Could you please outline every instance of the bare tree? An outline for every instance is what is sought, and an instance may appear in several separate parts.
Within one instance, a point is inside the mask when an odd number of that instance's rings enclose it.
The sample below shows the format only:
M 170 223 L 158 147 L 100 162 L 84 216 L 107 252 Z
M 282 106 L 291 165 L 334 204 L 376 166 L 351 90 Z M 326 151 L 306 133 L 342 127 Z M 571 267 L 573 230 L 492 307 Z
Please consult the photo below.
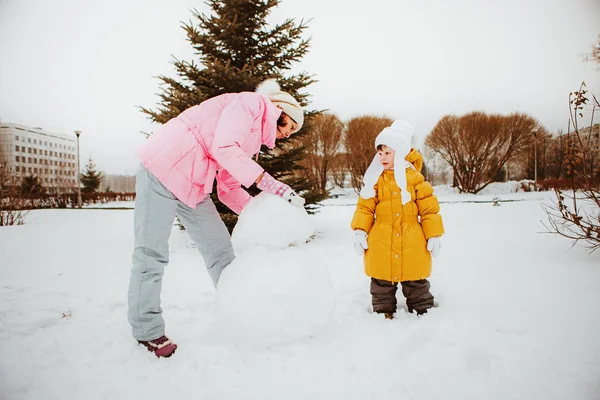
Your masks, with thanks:
M 521 148 L 514 152 L 509 161 L 514 174 L 520 179 L 534 179 L 536 169 L 538 180 L 548 179 L 549 175 L 548 171 L 551 164 L 550 158 L 557 155 L 552 150 L 554 138 L 543 126 L 538 125 L 530 135 L 526 135 L 525 139 Z
M 0 162 L 0 226 L 20 225 L 24 224 L 26 216 L 31 208 L 30 204 L 20 190 L 20 179 L 8 166 L 8 162 Z
M 374 141 L 377 135 L 386 127 L 390 126 L 394 120 L 386 117 L 366 116 L 352 118 L 346 125 L 346 130 L 344 138 L 344 145 L 346 152 L 347 164 L 350 175 L 352 188 L 358 193 L 362 187 L 362 179 L 375 154 Z
M 440 157 L 441 156 L 426 145 L 423 152 L 424 158 L 424 166 L 425 168 L 420 172 L 424 175 L 425 179 L 433 185 L 438 185 L 443 183 L 447 177 L 448 173 L 446 172 L 448 168 L 448 164 Z
M 314 119 L 311 124 L 312 129 L 302 138 L 302 142 L 306 148 L 308 155 L 303 161 L 312 180 L 316 182 L 318 187 L 321 192 L 325 192 L 331 172 L 333 159 L 338 152 L 341 144 L 341 139 L 344 126 L 341 120 L 336 115 L 325 113 L 317 115 Z
M 600 68 L 600 35 L 598 35 L 597 39 L 597 43 L 593 44 L 590 52 L 583 57 L 587 61 L 596 63 Z
M 346 154 L 342 152 L 339 152 L 333 156 L 331 160 L 331 175 L 334 185 L 344 188 L 346 183 L 346 178 L 348 174 L 348 169 L 346 157 Z
M 438 154 L 453 168 L 455 186 L 462 192 L 477 193 L 493 182 L 511 156 L 522 147 L 538 122 L 525 114 L 515 113 L 508 116 L 488 115 L 482 112 L 472 112 L 460 117 L 452 115 L 445 116 L 441 119 L 427 138 L 425 143 Z
M 566 149 L 564 166 L 566 175 L 571 180 L 571 193 L 565 193 L 559 188 L 555 188 L 556 203 L 551 205 L 543 206 L 549 221 L 549 231 L 563 236 L 573 240 L 573 245 L 582 240 L 592 252 L 600 248 L 600 171 L 594 170 L 594 164 L 586 163 L 590 152 L 590 146 L 582 135 L 579 126 L 579 122 L 583 117 L 583 110 L 588 101 L 585 83 L 582 83 L 578 91 L 569 94 L 570 112 L 569 141 Z M 597 97 L 592 96 L 592 104 L 590 130 L 592 133 L 594 126 L 593 122 L 595 113 L 600 107 Z
M 559 131 L 557 136 L 552 137 L 549 144 L 548 149 L 547 159 L 545 179 L 560 179 L 563 177 L 564 171 L 563 165 L 565 160 L 568 138 L 562 131 Z

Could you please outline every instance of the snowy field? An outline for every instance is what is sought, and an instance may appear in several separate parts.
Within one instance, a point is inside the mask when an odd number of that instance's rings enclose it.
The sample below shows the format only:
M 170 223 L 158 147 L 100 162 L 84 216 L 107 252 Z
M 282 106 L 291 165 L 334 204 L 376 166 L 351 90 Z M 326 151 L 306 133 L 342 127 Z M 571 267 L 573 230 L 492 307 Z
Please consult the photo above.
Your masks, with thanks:
M 104 399 L 392 399 L 397 400 L 454 399 L 600 400 L 600 252 L 591 255 L 562 238 L 542 233 L 545 215 L 539 204 L 552 196 L 548 193 L 500 193 L 492 191 L 478 196 L 457 195 L 440 187 L 439 194 L 446 231 L 440 257 L 434 260 L 431 290 L 440 306 L 420 319 L 401 308 L 392 322 L 370 312 L 369 279 L 363 274 L 362 261 L 354 252 L 349 226 L 356 198 L 348 195 L 327 201 L 320 213 L 310 217 L 317 235 L 303 247 L 306 256 L 319 261 L 331 279 L 336 306 L 327 330 L 279 344 L 231 340 L 219 329 L 215 292 L 199 254 L 185 232 L 172 228 L 170 261 L 163 284 L 163 303 L 168 333 L 180 346 L 171 359 L 158 359 L 132 340 L 126 317 L 126 297 L 133 240 L 131 210 L 43 210 L 32 212 L 24 226 L 0 228 L 0 400 Z M 277 326 L 278 318 L 258 313 L 257 324 Z M 306 312 L 315 312 L 314 293 L 306 289 Z M 498 207 L 470 200 L 491 201 L 496 196 L 508 201 Z

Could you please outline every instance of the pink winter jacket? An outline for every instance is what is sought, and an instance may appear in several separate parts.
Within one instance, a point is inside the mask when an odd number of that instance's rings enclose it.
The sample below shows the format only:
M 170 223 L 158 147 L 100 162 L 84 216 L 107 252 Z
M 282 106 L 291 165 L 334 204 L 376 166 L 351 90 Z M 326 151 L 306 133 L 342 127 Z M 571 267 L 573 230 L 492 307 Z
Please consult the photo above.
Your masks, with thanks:
M 219 199 L 233 211 L 239 214 L 252 197 L 241 186 L 250 187 L 264 170 L 251 157 L 258 153 L 262 144 L 272 149 L 275 145 L 277 122 L 282 110 L 273 105 L 267 97 L 257 93 L 243 92 L 217 96 L 188 109 L 169 121 L 150 137 L 137 153 L 145 167 L 183 203 L 193 208 L 212 191 L 213 183 L 216 178 Z

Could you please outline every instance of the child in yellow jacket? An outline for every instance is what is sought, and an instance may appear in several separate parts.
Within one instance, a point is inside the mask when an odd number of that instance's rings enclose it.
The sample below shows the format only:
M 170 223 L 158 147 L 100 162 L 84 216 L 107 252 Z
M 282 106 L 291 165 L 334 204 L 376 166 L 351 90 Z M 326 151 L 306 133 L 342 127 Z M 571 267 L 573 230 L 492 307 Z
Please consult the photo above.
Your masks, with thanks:
M 384 129 L 375 139 L 376 156 L 364 176 L 364 182 L 351 225 L 355 233 L 355 247 L 360 255 L 364 255 L 365 273 L 372 278 L 370 287 L 374 312 L 385 314 L 390 320 L 397 309 L 396 293 L 399 282 L 406 300 L 408 311 L 421 315 L 434 306 L 434 298 L 430 291 L 431 258 L 440 252 L 440 236 L 444 233 L 439 204 L 431 186 L 420 173 L 424 160 L 417 150 L 411 148 L 411 141 L 414 131 L 412 125 L 403 120 L 396 120 L 391 126 Z

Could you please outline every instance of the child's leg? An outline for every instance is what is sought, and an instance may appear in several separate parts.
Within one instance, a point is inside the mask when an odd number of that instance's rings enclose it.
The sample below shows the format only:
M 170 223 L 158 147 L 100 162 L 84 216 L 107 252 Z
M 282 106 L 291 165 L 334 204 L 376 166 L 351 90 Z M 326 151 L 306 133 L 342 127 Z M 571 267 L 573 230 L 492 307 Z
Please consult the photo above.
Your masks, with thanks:
M 155 340 L 165 334 L 165 326 L 160 305 L 160 298 L 164 268 L 168 262 L 168 243 L 177 207 L 177 199 L 149 172 L 142 167 L 136 178 L 136 199 L 134 215 L 134 221 L 135 241 L 131 274 L 128 295 L 129 305 L 128 318 L 132 328 L 134 338 L 141 341 Z
M 177 214 L 188 233 L 200 252 L 204 260 L 206 267 L 215 287 L 217 287 L 218 282 L 222 272 L 235 258 L 230 235 L 215 206 L 211 198 L 208 196 L 193 209 L 181 203 L 178 204 Z
M 427 309 L 434 307 L 434 298 L 430 291 L 430 282 L 426 279 L 421 279 L 423 280 L 401 282 L 403 295 L 405 296 L 408 309 L 407 310 L 412 313 L 414 309 L 419 315 L 425 313 Z
M 396 292 L 397 290 L 397 283 L 393 283 L 385 280 L 379 280 L 371 277 L 370 291 L 372 295 L 373 312 L 379 313 L 394 314 L 397 308 Z

